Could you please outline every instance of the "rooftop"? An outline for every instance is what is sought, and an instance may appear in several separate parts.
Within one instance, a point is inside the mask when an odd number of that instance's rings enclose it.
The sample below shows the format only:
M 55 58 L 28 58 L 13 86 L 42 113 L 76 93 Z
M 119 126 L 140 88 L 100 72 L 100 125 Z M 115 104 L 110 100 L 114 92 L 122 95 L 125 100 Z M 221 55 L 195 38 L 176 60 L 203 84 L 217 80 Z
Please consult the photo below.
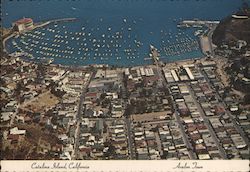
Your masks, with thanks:
M 23 24 L 31 22 L 32 22 L 34 21 L 30 18 L 23 18 L 21 19 L 20 19 L 14 23 L 18 25 L 20 24 Z

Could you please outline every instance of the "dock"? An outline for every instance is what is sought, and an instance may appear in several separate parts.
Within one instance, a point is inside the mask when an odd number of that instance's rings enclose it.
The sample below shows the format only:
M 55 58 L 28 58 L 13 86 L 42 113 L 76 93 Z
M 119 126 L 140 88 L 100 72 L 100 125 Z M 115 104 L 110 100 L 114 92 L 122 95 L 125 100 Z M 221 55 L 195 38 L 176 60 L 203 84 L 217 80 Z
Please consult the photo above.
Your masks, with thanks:
M 57 24 L 55 23 L 68 22 L 72 22 L 78 19 L 74 18 L 64 18 L 62 19 L 57 19 L 51 20 L 44 22 L 39 22 L 34 25 L 33 29 L 34 29 L 46 26 L 47 25 L 54 23 Z
M 159 57 L 160 55 L 158 51 L 154 46 L 150 45 L 150 56 L 153 60 L 155 64 L 158 64 L 159 60 Z
M 181 21 L 178 25 L 178 27 L 193 27 L 206 26 L 213 25 L 217 25 L 221 22 L 219 21 L 212 21 L 196 20 L 185 20 Z

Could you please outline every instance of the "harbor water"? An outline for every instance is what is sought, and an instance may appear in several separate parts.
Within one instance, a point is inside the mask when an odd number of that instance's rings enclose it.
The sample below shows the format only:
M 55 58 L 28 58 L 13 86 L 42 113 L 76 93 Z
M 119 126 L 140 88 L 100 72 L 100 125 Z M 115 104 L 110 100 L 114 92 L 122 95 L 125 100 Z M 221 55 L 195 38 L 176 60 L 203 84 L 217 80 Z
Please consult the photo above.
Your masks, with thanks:
M 9 53 L 18 52 L 24 52 L 28 54 L 27 59 L 37 61 L 41 59 L 53 59 L 55 64 L 72 65 L 105 64 L 123 66 L 132 66 L 137 65 L 152 64 L 152 60 L 148 58 L 150 44 L 154 45 L 159 51 L 161 55 L 160 59 L 165 62 L 202 57 L 198 36 L 194 34 L 197 30 L 204 30 L 207 28 L 178 28 L 177 25 L 180 21 L 196 19 L 205 20 L 220 20 L 238 10 L 242 4 L 242 0 L 202 0 L 198 1 L 194 0 L 90 0 L 69 1 L 63 0 L 61 1 L 57 0 L 49 1 L 45 0 L 37 1 L 17 1 L 2 1 L 2 7 L 3 11 L 2 22 L 3 27 L 11 27 L 12 22 L 24 17 L 28 17 L 33 19 L 35 23 L 54 19 L 69 18 L 76 18 L 76 21 L 53 24 L 27 32 L 7 41 L 6 47 Z

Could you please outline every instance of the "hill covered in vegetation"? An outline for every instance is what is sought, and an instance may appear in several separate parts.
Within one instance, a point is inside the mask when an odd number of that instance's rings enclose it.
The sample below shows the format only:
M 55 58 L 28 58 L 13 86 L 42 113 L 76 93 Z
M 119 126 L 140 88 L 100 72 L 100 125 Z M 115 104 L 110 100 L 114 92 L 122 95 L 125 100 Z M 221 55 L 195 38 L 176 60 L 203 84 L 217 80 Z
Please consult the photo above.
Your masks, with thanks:
M 248 3 L 243 3 L 242 8 L 236 13 L 231 15 L 222 20 L 214 32 L 213 35 L 212 40 L 213 38 L 213 43 L 218 46 L 222 45 L 224 43 L 229 44 L 234 42 L 238 40 L 245 40 L 250 46 L 250 8 Z
M 223 57 L 228 59 L 228 64 L 225 70 L 229 76 L 230 80 L 230 87 L 239 91 L 245 94 L 243 102 L 246 104 L 250 104 L 250 7 L 245 3 L 241 9 L 236 13 L 223 19 L 217 27 L 214 32 L 212 38 L 213 43 L 218 47 L 215 50 L 215 54 L 218 56 Z

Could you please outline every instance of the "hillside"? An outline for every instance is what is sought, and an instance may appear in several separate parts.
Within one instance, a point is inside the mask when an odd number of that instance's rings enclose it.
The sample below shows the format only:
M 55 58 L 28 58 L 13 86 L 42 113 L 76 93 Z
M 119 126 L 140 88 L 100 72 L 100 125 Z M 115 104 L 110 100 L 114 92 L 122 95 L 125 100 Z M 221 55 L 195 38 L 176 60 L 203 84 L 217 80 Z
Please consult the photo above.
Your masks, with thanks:
M 238 13 L 235 14 L 238 16 L 248 16 L 248 19 L 237 19 L 231 16 L 229 16 L 221 21 L 220 23 L 214 32 L 213 35 L 212 40 L 213 38 L 213 43 L 218 46 L 222 45 L 224 43 L 229 44 L 233 42 L 235 42 L 239 40 L 245 40 L 248 44 L 249 47 L 250 45 L 250 9 L 249 7 L 245 5 L 247 7 L 242 8 Z
M 250 104 L 250 81 L 249 83 L 250 77 L 250 8 L 248 7 L 244 9 L 242 9 L 235 15 L 246 17 L 241 19 L 230 16 L 227 17 L 220 22 L 213 34 L 212 39 L 213 43 L 218 46 L 215 50 L 215 54 L 220 57 L 228 59 L 228 63 L 226 66 L 225 70 L 229 76 L 230 80 L 230 88 L 242 92 L 245 96 L 243 100 L 243 104 Z

